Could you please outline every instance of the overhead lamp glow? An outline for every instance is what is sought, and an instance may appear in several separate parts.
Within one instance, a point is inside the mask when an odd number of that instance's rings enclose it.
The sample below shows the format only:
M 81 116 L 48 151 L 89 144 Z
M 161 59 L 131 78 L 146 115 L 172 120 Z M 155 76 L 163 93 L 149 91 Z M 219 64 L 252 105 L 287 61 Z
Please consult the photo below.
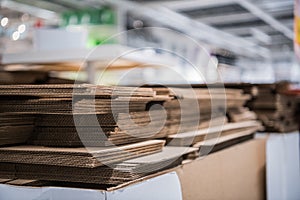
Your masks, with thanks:
M 8 20 L 9 21 L 7 17 L 5 17 L 1 19 L 1 23 L 0 21 L 2 27 L 4 27 L 8 24 Z
M 20 38 L 20 33 L 17 31 L 15 31 L 12 35 L 12 40 L 16 41 L 17 40 Z
M 21 19 L 24 23 L 24 21 L 28 21 L 29 19 L 29 15 L 30 14 L 26 13 L 21 16 Z
M 25 24 L 22 24 L 18 26 L 18 32 L 20 33 L 24 33 L 26 29 L 26 28 Z

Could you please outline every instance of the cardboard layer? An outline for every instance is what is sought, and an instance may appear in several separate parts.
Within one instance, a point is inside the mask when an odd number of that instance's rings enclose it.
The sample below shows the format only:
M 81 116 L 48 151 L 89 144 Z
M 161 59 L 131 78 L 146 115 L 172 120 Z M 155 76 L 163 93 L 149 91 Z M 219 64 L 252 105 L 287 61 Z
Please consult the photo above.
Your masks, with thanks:
M 217 126 L 205 129 L 201 129 L 201 130 L 173 135 L 168 136 L 168 141 L 169 145 L 178 146 L 189 146 L 205 140 L 206 139 L 215 138 L 219 136 L 223 136 L 233 134 L 237 132 L 238 131 L 249 130 L 253 131 L 252 133 L 256 132 L 257 130 L 261 129 L 261 125 L 259 122 L 255 121 L 243 121 L 245 122 L 229 123 L 222 126 Z
M 192 162 L 187 162 L 179 167 L 154 174 L 113 187 L 108 188 L 105 190 L 90 190 L 63 188 L 55 188 L 60 191 L 60 198 L 68 191 L 73 191 L 67 195 L 76 194 L 73 199 L 82 199 L 82 198 L 100 191 L 109 194 L 105 199 L 140 199 L 145 197 L 147 199 L 158 199 L 162 197 L 169 199 L 181 198 L 190 200 L 207 199 L 229 199 L 227 200 L 236 199 L 265 199 L 265 154 L 261 153 L 265 151 L 265 139 L 256 139 L 239 144 L 218 152 L 211 154 L 204 158 L 200 158 Z M 0 197 L 5 199 L 9 197 L 14 200 L 20 195 L 25 194 L 24 199 L 28 200 L 34 197 L 42 196 L 46 197 L 48 193 L 43 194 L 43 191 L 49 191 L 50 188 L 45 187 L 42 191 L 41 188 L 23 187 L 0 185 Z M 161 184 L 160 177 L 164 177 L 174 175 L 174 170 L 179 177 L 179 181 L 174 179 L 170 180 Z M 145 183 L 153 183 L 154 186 L 159 186 L 152 190 L 146 186 Z M 169 190 L 174 183 L 177 183 L 182 186 Z M 57 194 L 57 191 L 51 190 L 52 195 Z M 172 198 L 167 194 L 176 194 Z
M 245 93 L 250 94 L 252 97 L 247 104 L 248 107 L 257 114 L 258 119 L 262 121 L 265 127 L 265 131 L 274 132 L 279 132 L 281 133 L 294 131 L 298 129 L 298 125 L 297 114 L 299 107 L 300 100 L 297 96 L 297 91 L 295 94 L 291 89 L 293 84 L 287 83 L 278 83 L 276 84 L 261 84 L 249 85 L 243 84 L 227 85 L 226 87 L 236 88 L 243 89 Z
M 2 96 L 11 95 L 26 96 L 49 97 L 72 97 L 72 95 L 89 95 L 106 97 L 117 96 L 135 96 L 154 97 L 154 91 L 150 88 L 138 88 L 122 87 L 100 86 L 85 84 L 56 84 L 58 85 L 50 84 L 48 85 L 45 84 L 41 85 L 0 85 L 0 95 Z
M 254 199 L 261 200 L 265 199 L 265 153 L 265 139 L 256 139 L 248 142 L 242 143 L 220 151 L 186 164 L 178 168 L 176 171 L 179 177 L 183 194 L 183 199 L 195 200 L 202 199 L 209 199 L 214 200 L 223 199 L 227 200 L 238 199 L 252 200 Z
M 163 134 L 166 135 L 165 130 L 161 130 L 158 128 L 165 124 L 162 124 L 166 118 L 161 113 L 161 111 L 155 110 L 152 111 L 132 112 L 127 115 L 126 113 L 120 113 L 115 115 L 111 114 L 39 114 L 36 122 L 36 126 L 33 137 L 31 138 L 30 143 L 33 144 L 45 146 L 57 146 L 55 147 L 64 146 L 109 146 L 126 144 L 143 141 L 160 137 L 159 134 Z
M 112 106 L 117 113 L 127 109 L 127 103 L 130 102 L 130 111 L 146 111 L 146 104 L 151 101 L 160 102 L 171 99 L 171 97 L 162 95 L 156 96 L 154 91 L 150 88 L 138 88 L 105 86 L 101 86 L 85 84 L 56 84 L 58 85 L 50 84 L 45 84 L 41 85 L 0 85 L 0 112 L 21 112 L 40 113 L 55 112 L 66 113 L 66 112 L 70 113 L 74 110 L 81 113 L 94 112 L 94 107 L 98 113 L 111 113 Z
M 255 112 L 251 111 L 247 108 L 245 107 L 241 107 L 243 108 L 236 108 L 232 109 L 232 108 L 227 111 L 229 117 L 231 122 L 238 122 L 243 121 L 256 120 L 257 118 L 257 114 L 256 116 Z
M 40 82 L 48 79 L 48 74 L 47 72 L 35 71 L 2 71 L 1 69 L 0 76 L 0 84 L 33 84 L 37 82 Z
M 160 171 L 180 165 L 183 157 L 198 150 L 197 148 L 171 147 L 164 147 L 161 152 L 154 154 L 124 161 L 124 162 L 108 166 L 104 166 L 92 168 L 62 167 L 64 166 L 36 165 L 26 164 L 0 163 L 0 177 L 15 179 L 37 180 L 56 181 L 87 183 L 105 185 L 116 185 L 135 180 L 146 175 Z M 57 173 L 47 173 L 50 171 L 54 171 Z
M 33 146 L 26 146 L 6 147 L 0 148 L 0 161 L 2 162 L 36 164 L 41 164 L 63 166 L 85 167 L 90 168 L 96 167 L 105 164 L 120 162 L 124 160 L 154 153 L 161 151 L 164 145 L 165 141 L 161 140 L 152 140 L 133 144 L 116 147 L 101 147 L 89 148 L 88 150 L 84 148 L 56 148 Z
M 84 115 L 74 115 L 74 119 L 79 126 L 66 126 L 69 125 L 75 124 L 71 122 L 73 115 L 56 115 L 52 114 L 40 115 L 40 117 L 35 124 L 40 125 L 35 128 L 35 133 L 31 139 L 29 144 L 33 144 L 45 146 L 84 146 L 108 146 L 125 144 L 153 139 L 166 137 L 168 135 L 186 131 L 196 130 L 200 128 L 205 128 L 212 124 L 222 124 L 227 121 L 227 117 L 218 117 L 210 119 L 210 115 L 206 121 L 206 118 L 200 120 L 200 124 L 192 119 L 188 119 L 183 122 L 179 121 L 170 121 L 168 120 L 163 124 L 164 116 L 161 116 L 160 112 L 153 111 L 150 119 L 149 112 L 137 112 L 130 115 L 131 119 L 127 119 L 121 112 L 116 118 L 119 121 L 116 123 L 111 115 L 99 115 L 95 116 L 86 114 Z M 139 129 L 126 124 L 132 121 Z M 162 125 L 164 125 L 162 129 L 157 129 Z M 62 117 L 62 121 L 58 120 Z M 99 124 L 103 124 L 100 128 Z M 122 131 L 118 126 L 122 127 Z M 65 126 L 61 126 L 65 123 Z
M 34 120 L 35 120 L 34 116 L 18 113 L 20 114 L 6 113 L 0 113 L 0 146 L 7 145 L 21 144 L 25 144 L 30 137 L 32 132 L 34 128 Z
M 197 143 L 192 146 L 198 148 L 205 146 L 212 146 L 217 144 L 221 144 L 228 141 L 232 140 L 236 138 L 245 137 L 243 136 L 253 135 L 257 129 L 255 128 L 249 128 L 244 130 L 234 131 L 236 132 L 228 135 L 225 135 L 215 138 L 205 140 Z

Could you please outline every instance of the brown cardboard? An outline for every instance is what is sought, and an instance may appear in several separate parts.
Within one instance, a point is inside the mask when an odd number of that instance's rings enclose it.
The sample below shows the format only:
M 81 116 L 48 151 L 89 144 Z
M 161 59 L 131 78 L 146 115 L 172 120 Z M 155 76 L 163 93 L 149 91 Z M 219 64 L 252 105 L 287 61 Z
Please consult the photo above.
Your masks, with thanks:
M 260 122 L 252 120 L 253 121 L 246 121 L 233 123 L 229 123 L 222 126 L 216 126 L 209 128 L 205 129 L 201 129 L 197 131 L 195 131 L 183 133 L 168 136 L 169 145 L 178 146 L 190 146 L 191 144 L 195 144 L 204 140 L 207 135 L 216 136 L 214 137 L 218 136 L 213 134 L 218 134 L 218 133 L 222 136 L 223 136 L 236 133 L 237 131 L 248 130 L 250 130 L 249 129 L 253 131 L 252 133 L 256 132 L 256 131 L 261 129 L 261 125 Z
M 153 178 L 174 172 L 178 175 L 180 181 L 183 198 L 184 200 L 215 199 L 228 199 L 232 200 L 239 199 L 252 200 L 265 199 L 265 182 L 264 178 L 265 162 L 265 139 L 255 139 L 250 141 L 235 145 L 224 150 L 214 153 L 203 159 L 198 159 L 194 161 L 188 162 L 178 167 L 159 172 L 115 186 L 103 190 L 97 189 L 100 191 L 117 192 L 126 191 L 126 189 L 143 182 L 146 182 Z
M 124 96 L 147 97 L 154 97 L 154 91 L 150 88 L 139 88 L 121 87 L 101 86 L 97 85 L 81 84 L 55 84 L 57 85 L 51 84 L 37 85 L 0 85 L 0 96 L 12 95 L 25 96 L 49 97 L 72 97 L 72 95 L 92 95 L 104 97 L 109 97 L 116 96 L 120 97 Z
M 249 94 L 253 97 L 247 104 L 248 107 L 257 114 L 258 119 L 262 121 L 265 127 L 265 131 L 272 132 L 281 132 L 281 133 L 294 131 L 298 129 L 298 122 L 294 115 L 297 111 L 297 105 L 300 101 L 288 91 L 291 87 L 291 83 L 279 83 L 275 84 L 268 84 L 248 85 L 242 84 L 230 85 L 226 85 L 226 87 L 235 88 L 240 88 L 244 90 L 244 92 Z
M 164 147 L 161 152 L 142 157 L 132 159 L 124 161 L 125 162 L 115 164 L 113 168 L 106 166 L 91 168 L 86 168 L 68 167 L 45 165 L 23 164 L 0 163 L 0 177 L 3 178 L 34 180 L 42 180 L 64 182 L 73 182 L 106 185 L 117 185 L 138 179 L 147 175 L 150 174 L 167 169 L 180 165 L 183 157 L 198 150 L 197 148 L 171 147 Z M 54 172 L 56 173 L 47 173 L 50 171 Z
M 157 134 L 154 134 L 152 127 L 156 124 L 159 128 L 164 117 L 160 111 L 155 110 L 151 112 L 151 119 L 148 111 L 136 112 L 131 112 L 128 117 L 125 113 L 116 114 L 115 120 L 113 114 L 100 114 L 96 115 L 88 114 L 39 114 L 36 121 L 35 133 L 29 143 L 32 144 L 44 146 L 64 147 L 73 146 L 96 146 L 106 146 L 119 145 L 148 140 L 154 138 L 161 138 L 163 131 L 161 131 Z M 131 126 L 128 122 L 129 120 L 133 120 L 136 125 L 140 126 L 143 130 Z M 151 126 L 147 127 L 146 126 L 151 122 Z M 122 130 L 118 128 L 122 126 Z M 76 123 L 77 127 L 74 127 Z
M 30 115 L 21 114 L 21 113 L 16 114 L 10 113 L 0 113 L 0 146 L 4 145 L 25 144 L 29 137 L 30 137 L 34 127 L 34 117 Z
M 84 148 L 54 148 L 38 146 L 25 146 L 4 147 L 0 148 L 0 158 L 1 162 L 13 163 L 36 164 L 42 164 L 60 166 L 70 166 L 88 168 L 92 168 L 100 166 L 104 164 L 117 163 L 129 159 L 135 158 L 140 156 L 147 155 L 161 151 L 166 141 L 160 140 L 150 140 L 148 141 L 142 142 L 116 147 L 93 147 L 88 149 Z
M 235 199 L 252 200 L 265 199 L 265 182 L 264 178 L 265 174 L 265 139 L 255 139 L 248 142 L 242 143 L 212 154 L 204 158 L 200 158 L 194 161 L 179 167 L 176 171 L 180 179 L 182 190 L 184 200 L 215 199 L 226 199 L 230 200 Z

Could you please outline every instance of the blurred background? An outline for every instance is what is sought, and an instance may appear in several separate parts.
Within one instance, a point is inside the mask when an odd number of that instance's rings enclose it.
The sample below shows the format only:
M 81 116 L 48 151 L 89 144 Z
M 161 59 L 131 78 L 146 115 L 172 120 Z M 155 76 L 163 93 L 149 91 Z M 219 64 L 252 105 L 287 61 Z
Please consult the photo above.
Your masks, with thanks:
M 175 95 L 170 91 L 157 87 L 158 84 L 182 87 L 192 84 L 195 89 L 206 92 L 207 83 L 226 83 L 226 102 L 232 106 L 231 113 L 218 108 L 217 114 L 222 111 L 222 120 L 230 119 L 229 123 L 251 120 L 260 120 L 266 129 L 264 133 L 256 134 L 255 138 L 262 138 L 264 142 L 248 149 L 253 154 L 225 154 L 226 159 L 219 155 L 220 160 L 213 166 L 204 164 L 208 170 L 215 170 L 214 166 L 228 168 L 229 176 L 223 168 L 220 173 L 208 173 L 196 179 L 192 172 L 186 188 L 193 189 L 197 192 L 217 194 L 225 198 L 227 193 L 240 193 L 246 197 L 258 191 L 262 199 L 300 199 L 300 153 L 299 149 L 300 99 L 300 0 L 119 0 L 0 0 L 0 84 L 3 97 L 1 110 L 20 108 L 38 110 L 41 101 L 42 112 L 49 114 L 49 107 L 43 107 L 45 93 L 48 101 L 48 92 L 39 94 L 39 89 L 31 90 L 31 85 L 15 87 L 17 93 L 10 93 L 10 87 L 14 88 L 16 84 L 45 84 L 36 87 L 55 87 L 49 91 L 55 97 L 60 95 L 55 88 L 71 88 L 62 84 L 85 83 L 112 85 L 117 84 L 131 86 L 142 85 L 153 86 L 153 94 L 165 95 L 177 101 L 178 98 L 194 99 L 189 96 Z M 53 122 L 59 123 L 57 135 L 64 140 L 65 127 L 72 128 L 68 137 L 76 136 L 71 118 L 71 125 L 66 125 L 63 120 L 64 115 L 54 111 Z M 181 114 L 176 106 L 181 107 L 177 104 L 169 104 L 170 116 L 169 130 L 175 130 L 176 123 L 181 123 Z M 72 96 L 68 96 L 68 104 L 63 104 L 55 98 L 49 100 L 49 104 L 60 110 L 71 108 Z M 209 93 L 199 93 L 198 101 L 207 109 L 211 106 Z M 23 88 L 29 89 L 34 97 L 34 101 L 24 99 Z M 1 118 L 0 131 L 3 135 L 7 129 L 7 122 Z M 194 186 L 193 180 L 204 181 L 202 187 Z M 103 108 L 110 110 L 112 105 L 103 103 Z M 89 107 L 92 101 L 84 101 L 82 105 Z M 148 111 L 148 105 L 152 106 L 152 102 L 148 102 L 143 111 Z M 36 125 L 38 134 L 41 129 L 44 125 Z M 246 194 L 237 187 L 246 188 Z M 210 174 L 216 175 L 217 179 L 211 179 Z M 187 121 L 194 120 L 191 113 Z M 46 129 L 51 136 L 53 129 Z M 188 104 L 192 111 L 194 116 L 194 107 Z M 230 194 L 226 197 L 230 199 L 235 195 Z M 35 99 L 42 94 L 40 101 Z M 244 148 L 235 148 L 238 152 Z M 163 100 L 159 100 L 160 104 L 164 105 Z M 99 110 L 102 105 L 99 99 Z M 53 140 L 61 141 L 53 136 Z M 247 181 L 254 185 L 248 186 Z M 215 88 L 218 95 L 220 90 Z M 245 165 L 245 169 L 238 168 Z M 202 103 L 202 94 L 205 98 Z M 223 188 L 218 190 L 217 185 Z M 8 139 L 3 136 L 2 140 Z M 11 127 L 15 128 L 12 122 Z
M 203 46 L 217 64 L 222 80 L 226 82 L 272 83 L 285 80 L 293 82 L 299 82 L 300 71 L 294 50 L 294 0 L 250 0 L 246 1 L 228 0 L 189 0 L 185 1 L 175 0 L 161 1 L 139 0 L 122 0 L 118 1 L 106 0 L 55 0 L 51 1 L 41 0 L 2 0 L 0 11 L 0 51 L 2 55 L 2 65 L 6 66 L 6 71 L 30 70 L 39 68 L 52 74 L 51 76 L 72 79 L 77 76 L 73 71 L 78 71 L 80 65 L 90 50 L 98 45 L 114 46 L 113 50 L 118 50 L 118 44 L 122 44 L 122 47 L 131 48 L 151 46 L 159 49 L 150 52 L 151 56 L 150 60 L 163 60 L 175 67 L 181 72 L 192 82 L 205 82 L 191 72 L 186 62 L 178 58 L 177 54 L 192 61 L 197 60 Z M 139 52 L 138 59 L 130 59 L 125 62 L 117 62 L 112 73 L 106 71 L 104 78 L 106 83 L 114 84 L 120 75 L 124 73 L 132 66 L 149 61 L 149 52 Z M 132 76 L 129 84 L 143 80 L 161 79 L 167 82 L 171 80 L 175 81 L 165 73 L 161 73 L 162 69 L 146 67 L 141 69 Z M 90 62 L 79 76 L 79 80 L 93 82 L 97 79 L 93 76 L 103 68 L 103 57 L 97 55 L 98 67 L 90 67 Z M 194 39 L 202 47 L 189 43 L 180 41 L 180 32 Z M 162 27 L 177 31 L 162 34 L 146 27 Z M 205 72 L 204 77 L 207 81 L 211 76 L 208 65 L 199 63 Z M 158 48 L 171 50 L 176 53 L 166 55 Z M 136 30 L 128 33 L 121 33 L 127 30 Z M 60 66 L 50 67 L 54 64 L 60 63 Z

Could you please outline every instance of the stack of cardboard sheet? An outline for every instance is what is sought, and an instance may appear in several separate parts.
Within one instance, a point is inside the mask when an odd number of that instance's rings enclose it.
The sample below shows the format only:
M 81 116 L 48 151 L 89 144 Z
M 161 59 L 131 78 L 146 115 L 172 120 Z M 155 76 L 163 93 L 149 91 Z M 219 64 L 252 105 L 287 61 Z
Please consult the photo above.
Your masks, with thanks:
M 71 79 L 57 77 L 57 73 L 50 73 L 49 71 L 37 70 L 28 70 L 28 66 L 23 67 L 25 68 L 19 69 L 17 66 L 17 69 L 7 70 L 0 69 L 0 84 L 3 85 L 10 85 L 31 84 L 74 84 L 75 82 L 79 84 L 80 83 L 84 83 L 84 82 L 77 80 L 76 81 Z
M 20 84 L 74 84 L 74 80 L 59 78 L 60 74 L 69 73 L 75 75 L 81 70 L 80 64 L 68 63 L 53 63 L 33 64 L 29 63 L 25 64 L 18 63 L 20 64 L 16 64 L 0 65 L 0 84 L 13 84 L 11 85 Z M 71 77 L 73 76 L 68 76 Z
M 246 102 L 250 99 L 250 95 L 244 94 L 242 90 L 234 89 L 210 88 L 211 89 L 199 88 L 193 88 L 200 108 L 200 116 L 199 125 L 196 127 L 190 127 L 184 131 L 181 131 L 175 130 L 173 135 L 172 134 L 168 136 L 168 144 L 174 146 L 191 146 L 200 148 L 200 155 L 207 154 L 252 138 L 255 132 L 262 129 L 261 123 L 256 120 L 256 114 L 245 107 Z M 176 118 L 177 121 L 180 120 L 180 115 L 173 114 L 176 109 L 173 102 L 173 108 L 171 112 L 170 118 Z M 189 98 L 189 96 L 185 97 L 183 94 L 183 100 L 190 101 L 194 100 Z M 190 107 L 188 102 L 186 109 L 190 109 L 193 113 L 194 106 Z M 207 149 L 206 151 L 202 151 L 201 149 Z M 172 101 L 178 103 L 174 100 Z M 179 124 L 180 129 L 182 129 Z
M 228 103 L 227 110 L 227 115 L 229 119 L 230 122 L 238 122 L 255 120 L 257 119 L 257 115 L 252 110 L 251 112 L 247 106 L 246 108 L 246 104 L 251 98 L 252 97 L 248 94 L 244 94 L 243 91 L 244 90 L 232 89 L 226 89 L 226 91 L 231 91 L 230 99 L 226 94 L 227 98 L 227 102 L 231 102 L 232 103 Z
M 30 141 L 31 144 L 48 146 L 83 146 L 82 142 L 87 146 L 108 146 L 132 143 L 160 137 L 166 135 L 164 130 L 155 130 L 154 127 L 163 127 L 164 117 L 159 110 L 155 110 L 147 111 L 147 105 L 155 102 L 159 104 L 164 101 L 169 99 L 169 96 L 158 95 L 150 88 L 142 88 L 116 87 L 85 85 L 9 85 L 0 87 L 1 95 L 0 99 L 1 103 L 0 108 L 1 112 L 20 112 L 33 113 L 37 115 L 36 126 L 34 133 Z M 133 122 L 136 126 L 132 126 Z
M 275 85 L 257 85 L 256 88 L 257 92 L 253 94 L 255 96 L 250 103 L 249 101 L 249 107 L 257 113 L 258 117 L 263 123 L 265 126 L 267 131 L 276 132 L 289 132 L 294 131 L 298 129 L 298 122 L 296 119 L 296 114 L 298 102 L 298 99 L 291 95 L 286 94 L 287 89 L 282 88 L 278 85 L 274 84 Z
M 72 110 L 72 103 L 73 85 L 0 85 L 0 112 L 24 112 L 28 113 L 51 112 L 57 112 L 61 111 L 64 112 Z M 74 92 L 79 94 L 84 93 L 89 93 L 86 87 L 79 87 L 74 86 Z
M 173 92 L 174 98 L 168 101 L 165 101 L 163 105 L 167 113 L 167 121 L 168 135 L 190 131 L 195 130 L 202 128 L 208 127 L 210 123 L 216 122 L 217 123 L 223 123 L 227 120 L 226 115 L 224 110 L 225 106 L 216 108 L 211 106 L 211 98 L 205 89 L 193 89 L 195 90 L 187 89 L 180 89 L 176 88 Z
M 297 113 L 297 107 L 299 103 L 299 98 L 289 92 L 290 90 L 291 84 L 281 82 L 283 83 L 271 84 L 261 84 L 251 85 L 247 84 L 237 85 L 229 85 L 226 87 L 238 87 L 244 90 L 248 94 L 252 95 L 252 99 L 248 102 L 247 106 L 253 111 L 257 114 L 258 119 L 262 121 L 265 127 L 265 131 L 274 132 L 289 132 L 294 131 L 298 129 L 298 121 L 296 117 Z
M 0 113 L 0 146 L 4 145 L 19 144 L 26 143 L 29 138 L 30 137 L 34 127 L 34 116 L 30 115 L 22 114 L 4 113 Z
M 182 133 L 176 135 L 172 135 L 168 136 L 168 144 L 174 146 L 189 146 L 196 147 L 200 149 L 200 155 L 205 155 L 230 146 L 246 140 L 252 139 L 254 134 L 255 133 L 262 128 L 261 122 L 255 121 L 243 121 L 245 122 L 228 123 L 224 125 L 216 126 L 208 128 L 190 132 Z
M 139 112 L 131 112 L 129 115 L 124 113 L 118 113 L 114 115 L 110 113 L 93 115 L 95 114 L 84 114 L 80 113 L 76 114 L 41 114 L 37 115 L 35 133 L 31 139 L 32 143 L 37 145 L 52 146 L 108 146 L 125 144 L 157 138 L 157 132 L 161 132 L 159 128 L 154 132 L 153 126 L 160 125 L 164 118 L 164 116 L 160 115 L 160 111 L 153 111 L 150 118 L 148 111 L 141 111 Z M 135 126 L 131 126 L 129 122 L 131 119 Z M 151 126 L 147 126 L 151 123 Z
M 228 116 L 231 122 L 236 122 L 252 120 L 256 120 L 257 118 L 257 117 L 256 113 L 248 109 L 250 108 L 247 107 L 235 107 L 237 108 L 232 108 L 228 109 L 227 114 L 228 112 Z
M 280 94 L 279 94 L 272 100 L 275 101 L 272 106 L 268 105 L 259 105 L 255 103 L 254 104 L 252 108 L 257 114 L 259 119 L 261 120 L 266 128 L 266 131 L 275 132 L 290 132 L 294 131 L 298 129 L 298 122 L 296 119 L 296 115 L 297 105 L 295 100 L 294 102 L 294 98 L 286 95 Z
M 243 104 L 250 98 L 239 90 L 222 90 L 218 88 L 206 89 L 196 88 L 192 90 L 181 88 L 175 92 L 165 88 L 144 88 L 116 87 L 85 85 L 9 85 L 0 87 L 0 112 L 23 112 L 36 115 L 34 132 L 31 137 L 28 145 L 4 147 L 0 147 L 0 178 L 37 180 L 44 181 L 72 182 L 105 185 L 116 185 L 165 169 L 179 165 L 184 158 L 192 158 L 196 156 L 203 155 L 201 148 L 211 147 L 215 151 L 251 138 L 261 126 L 257 121 L 235 115 L 233 122 L 228 123 L 226 110 L 243 111 Z M 152 140 L 155 138 L 166 138 L 169 146 L 164 148 L 165 140 Z M 221 136 L 216 142 L 216 136 Z M 191 91 L 195 95 L 190 95 Z
M 48 74 L 47 72 L 33 71 L 1 71 L 0 69 L 0 84 L 32 84 L 44 82 L 48 78 Z
M 29 164 L 7 163 L 0 163 L 0 176 L 9 179 L 18 179 L 41 180 L 64 182 L 71 182 L 86 183 L 104 185 L 116 185 L 131 181 L 155 172 L 180 165 L 185 155 L 197 151 L 197 148 L 169 147 L 164 147 L 161 152 L 137 158 L 127 160 L 121 163 L 112 164 L 108 166 L 86 167 L 79 168 L 70 166 L 54 165 Z M 45 173 L 50 171 L 56 173 Z
M 50 181 L 61 181 L 100 184 L 108 185 L 121 183 L 164 169 L 176 166 L 181 163 L 182 156 L 196 150 L 191 148 L 186 152 L 179 152 L 178 148 L 163 148 L 166 140 L 153 140 L 157 133 L 161 133 L 161 129 L 155 129 L 155 127 L 163 127 L 165 118 L 161 110 L 152 108 L 148 112 L 149 106 L 155 104 L 162 105 L 165 100 L 169 100 L 170 96 L 158 95 L 150 88 L 135 89 L 126 87 L 113 87 L 86 85 L 4 85 L 0 87 L 0 101 L 2 101 L 1 112 L 12 111 L 18 116 L 20 112 L 28 114 L 24 118 L 20 119 L 22 123 L 27 122 L 33 114 L 35 118 L 35 128 L 28 145 L 0 147 L 0 163 L 1 173 L 4 177 L 13 175 L 12 179 L 34 179 Z M 30 135 L 26 135 L 23 142 L 27 140 Z M 58 173 L 53 174 L 48 172 L 54 170 Z M 8 142 L 15 143 L 12 138 Z M 12 118 L 8 121 L 12 123 Z M 87 148 L 82 148 L 83 144 Z
M 15 163 L 34 164 L 39 164 L 59 166 L 81 167 L 86 168 L 92 168 L 104 165 L 105 164 L 110 164 L 120 162 L 124 160 L 162 151 L 165 141 L 161 140 L 150 140 L 148 141 L 120 146 L 118 147 L 101 147 L 79 148 L 58 148 L 50 147 L 34 146 L 20 145 L 22 146 L 4 147 L 0 148 L 1 162 Z

